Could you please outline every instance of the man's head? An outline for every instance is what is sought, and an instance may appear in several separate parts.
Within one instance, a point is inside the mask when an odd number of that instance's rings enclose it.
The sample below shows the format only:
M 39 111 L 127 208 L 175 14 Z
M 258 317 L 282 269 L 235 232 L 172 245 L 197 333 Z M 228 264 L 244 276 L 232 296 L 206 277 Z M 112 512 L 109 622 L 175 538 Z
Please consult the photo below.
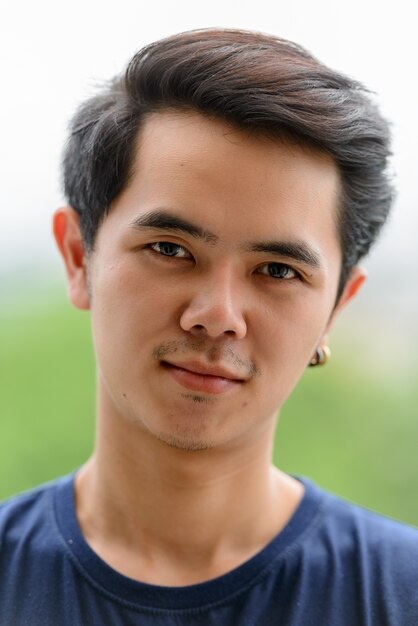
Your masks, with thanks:
M 390 187 L 384 174 L 388 150 L 385 125 L 357 86 L 325 69 L 294 45 L 261 35 L 231 31 L 207 31 L 177 36 L 151 46 L 132 60 L 124 79 L 114 82 L 106 93 L 85 104 L 77 115 L 65 158 L 65 185 L 71 207 L 57 211 L 54 232 L 66 263 L 71 299 L 78 308 L 90 308 L 98 367 L 99 412 L 107 424 L 107 441 L 125 437 L 123 447 L 128 446 L 135 429 L 180 449 L 194 450 L 246 442 L 249 446 L 271 434 L 276 414 L 299 379 L 317 346 L 324 344 L 335 317 L 361 286 L 365 274 L 354 264 L 368 248 L 389 209 Z
M 339 296 L 352 267 L 368 252 L 387 216 L 394 195 L 387 173 L 389 142 L 388 127 L 360 84 L 324 66 L 298 45 L 269 35 L 235 30 L 208 29 L 179 34 L 145 47 L 134 56 L 123 75 L 113 80 L 102 93 L 83 104 L 72 122 L 70 138 L 64 156 L 64 185 L 69 204 L 77 210 L 87 251 L 93 249 L 99 225 L 129 180 L 139 132 L 149 114 L 167 109 L 192 110 L 229 123 L 246 133 L 269 137 L 274 140 L 287 140 L 322 151 L 332 157 L 338 167 L 340 186 L 336 216 L 342 253 L 342 263 L 338 291 Z

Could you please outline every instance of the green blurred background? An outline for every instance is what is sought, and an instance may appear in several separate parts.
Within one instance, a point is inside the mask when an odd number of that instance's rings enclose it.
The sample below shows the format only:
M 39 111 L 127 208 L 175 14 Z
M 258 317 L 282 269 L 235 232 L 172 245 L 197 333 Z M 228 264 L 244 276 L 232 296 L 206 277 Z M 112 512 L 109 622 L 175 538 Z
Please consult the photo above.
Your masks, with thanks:
M 388 515 L 418 526 L 418 421 L 417 417 L 418 397 L 417 373 L 418 361 L 410 346 L 403 353 L 395 339 L 391 345 L 388 329 L 384 334 L 376 319 L 365 318 L 361 308 L 351 316 L 344 314 L 331 342 L 333 358 L 326 368 L 309 369 L 282 412 L 277 432 L 274 459 L 283 470 L 311 477 L 324 487 L 353 501 Z M 0 411 L 0 499 L 72 470 L 85 461 L 93 445 L 94 417 L 94 368 L 88 314 L 73 310 L 67 302 L 63 286 L 32 285 L 21 298 L 10 298 L 0 313 L 0 374 L 1 388 Z

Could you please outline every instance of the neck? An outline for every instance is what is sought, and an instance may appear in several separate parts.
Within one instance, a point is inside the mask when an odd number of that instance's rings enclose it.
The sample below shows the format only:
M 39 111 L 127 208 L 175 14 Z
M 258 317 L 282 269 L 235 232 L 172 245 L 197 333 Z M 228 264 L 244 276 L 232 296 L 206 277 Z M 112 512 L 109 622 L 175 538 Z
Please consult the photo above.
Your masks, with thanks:
M 76 506 L 81 528 L 92 548 L 114 568 L 134 578 L 157 584 L 190 584 L 212 578 L 236 567 L 262 549 L 288 521 L 300 501 L 303 489 L 300 484 L 272 466 L 270 460 L 274 423 L 246 443 L 236 442 L 219 449 L 188 451 L 170 447 L 134 424 L 124 424 L 124 428 L 113 429 L 103 420 L 99 428 L 95 454 L 79 473 L 76 482 Z

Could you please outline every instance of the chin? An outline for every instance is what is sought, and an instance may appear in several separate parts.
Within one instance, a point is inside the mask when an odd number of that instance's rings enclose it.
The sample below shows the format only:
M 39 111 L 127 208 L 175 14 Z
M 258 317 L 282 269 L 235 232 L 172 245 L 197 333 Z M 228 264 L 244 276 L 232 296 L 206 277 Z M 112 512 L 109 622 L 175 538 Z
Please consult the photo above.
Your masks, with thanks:
M 156 435 L 158 440 L 170 447 L 175 449 L 192 452 L 201 451 L 205 451 L 213 448 L 215 444 L 212 440 L 187 435 L 159 433 Z

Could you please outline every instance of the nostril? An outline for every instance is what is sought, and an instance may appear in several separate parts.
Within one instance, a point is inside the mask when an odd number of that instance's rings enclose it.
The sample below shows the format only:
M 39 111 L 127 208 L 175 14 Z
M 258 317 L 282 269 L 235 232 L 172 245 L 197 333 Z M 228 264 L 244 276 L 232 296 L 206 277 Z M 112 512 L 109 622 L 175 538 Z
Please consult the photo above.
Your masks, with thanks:
M 188 329 L 190 333 L 199 336 L 207 333 L 207 331 L 204 325 L 200 324 L 195 324 L 189 329 Z

